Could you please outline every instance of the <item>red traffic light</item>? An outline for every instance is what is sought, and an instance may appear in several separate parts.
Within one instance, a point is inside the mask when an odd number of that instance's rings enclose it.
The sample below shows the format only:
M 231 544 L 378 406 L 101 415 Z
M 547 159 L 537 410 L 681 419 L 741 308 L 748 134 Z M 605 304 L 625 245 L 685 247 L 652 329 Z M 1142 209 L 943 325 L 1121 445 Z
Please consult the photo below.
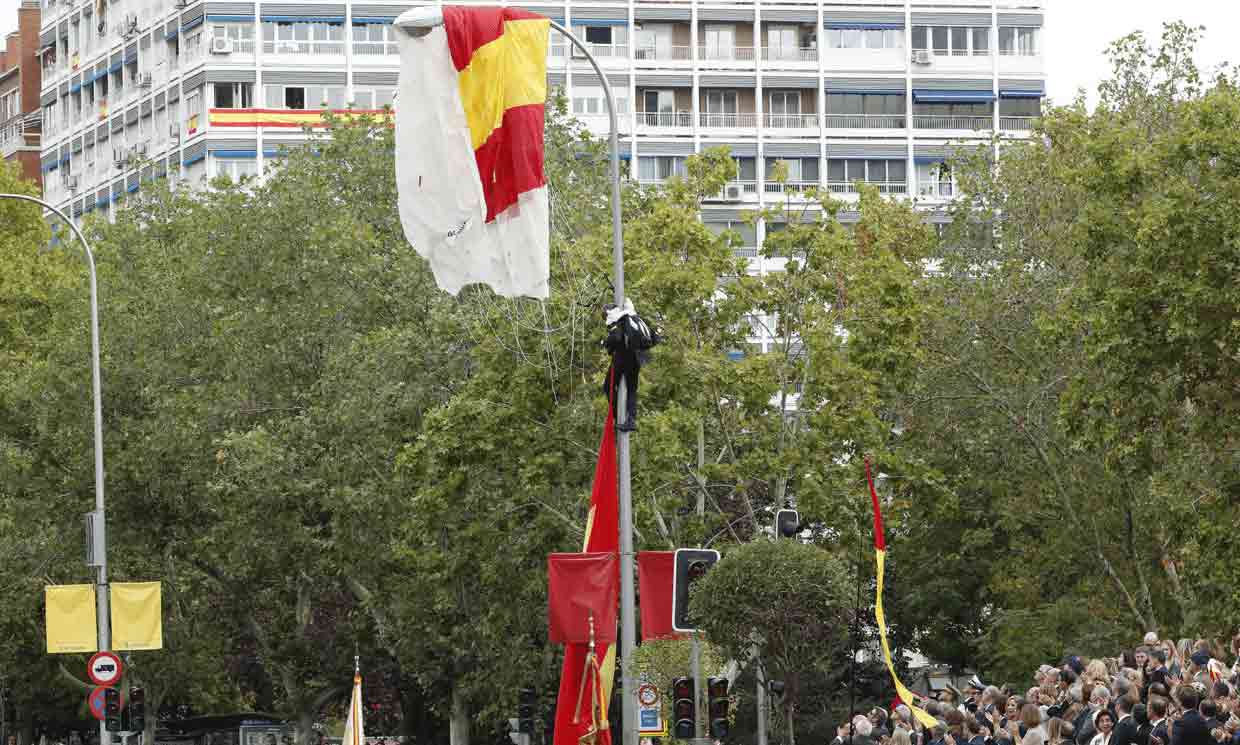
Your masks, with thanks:
M 674 679 L 673 686 L 673 697 L 678 700 L 681 699 L 687 699 L 692 700 L 694 693 L 694 685 L 692 679 L 685 677 Z
M 708 690 L 710 698 L 714 699 L 719 698 L 727 698 L 729 690 L 729 683 L 727 678 L 721 677 L 710 678 L 708 685 Z

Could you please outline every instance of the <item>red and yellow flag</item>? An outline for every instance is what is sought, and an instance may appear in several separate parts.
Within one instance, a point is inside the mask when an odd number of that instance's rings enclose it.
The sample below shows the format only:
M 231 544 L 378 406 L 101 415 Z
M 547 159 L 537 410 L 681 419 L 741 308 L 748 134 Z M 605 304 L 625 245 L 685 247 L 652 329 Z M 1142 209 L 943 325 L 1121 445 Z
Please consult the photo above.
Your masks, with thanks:
M 587 644 L 568 644 L 565 648 L 557 705 L 553 745 L 610 745 L 611 737 L 607 719 L 607 705 L 612 693 L 616 656 L 615 644 L 596 644 L 597 667 L 590 670 L 589 651 Z M 614 419 L 609 405 L 595 472 L 583 551 L 615 553 L 619 552 L 618 490 Z
M 420 36 L 401 33 L 401 74 L 396 100 L 396 153 L 400 214 L 407 237 L 419 253 L 428 259 L 440 287 L 454 294 L 467 284 L 486 283 L 501 295 L 547 298 L 549 283 L 549 216 L 544 166 L 544 105 L 547 94 L 546 69 L 549 19 L 517 8 L 443 6 L 443 24 Z
M 934 717 L 916 705 L 914 695 L 899 679 L 895 669 L 889 645 L 883 607 L 884 567 L 886 551 L 883 524 L 880 504 L 871 473 L 868 457 L 865 461 L 866 476 L 872 501 L 874 524 L 874 543 L 876 555 L 876 573 L 877 583 L 875 611 L 885 663 L 890 673 L 899 698 L 908 705 L 916 718 L 926 727 L 934 727 L 937 723 Z

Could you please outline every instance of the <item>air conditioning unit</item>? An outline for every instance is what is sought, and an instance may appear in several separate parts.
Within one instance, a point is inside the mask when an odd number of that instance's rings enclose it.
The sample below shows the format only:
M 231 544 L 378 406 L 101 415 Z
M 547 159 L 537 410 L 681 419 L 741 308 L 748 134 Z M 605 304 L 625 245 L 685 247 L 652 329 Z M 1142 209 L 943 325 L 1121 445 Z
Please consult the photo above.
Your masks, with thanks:
M 113 149 L 113 158 L 114 164 L 117 169 L 124 169 L 128 162 L 128 155 L 123 148 L 115 147 Z
M 743 187 L 739 184 L 726 184 L 724 190 L 724 201 L 740 201 L 743 196 Z
M 74 192 L 78 189 L 78 180 L 76 176 L 71 176 L 66 179 L 66 187 L 69 191 Z
M 929 50 L 915 50 L 912 54 L 912 62 L 915 64 L 928 65 L 932 63 L 932 56 Z
M 224 37 L 212 37 L 210 51 L 213 54 L 222 55 L 231 54 L 233 51 L 233 43 L 231 39 Z
M 148 151 L 148 142 L 144 141 L 134 146 L 134 151 L 137 156 L 145 156 Z
M 150 88 L 152 85 L 152 74 L 148 72 L 146 73 L 140 73 L 137 84 L 141 88 Z

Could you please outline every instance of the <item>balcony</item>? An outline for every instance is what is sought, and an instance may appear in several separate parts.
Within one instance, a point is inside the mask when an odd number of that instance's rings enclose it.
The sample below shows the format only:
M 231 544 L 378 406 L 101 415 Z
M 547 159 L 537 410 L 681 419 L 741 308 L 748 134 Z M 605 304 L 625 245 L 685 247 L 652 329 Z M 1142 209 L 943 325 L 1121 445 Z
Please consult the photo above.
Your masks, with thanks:
M 817 129 L 818 125 L 817 114 L 812 113 L 806 114 L 765 114 L 765 127 L 775 129 Z
M 903 195 L 908 193 L 907 183 L 902 181 L 894 182 L 861 182 L 868 186 L 877 187 L 880 193 L 886 195 Z M 833 194 L 859 194 L 858 182 L 828 182 L 827 189 Z
M 769 182 L 764 185 L 764 192 L 768 194 L 801 194 L 811 189 L 816 189 L 821 185 L 816 181 L 789 181 L 784 183 L 773 182 Z
M 600 59 L 626 59 L 628 56 L 628 44 L 616 44 L 586 43 L 586 47 L 593 56 Z M 575 46 L 572 51 L 573 57 L 584 59 L 584 56 Z
M 825 126 L 830 129 L 905 129 L 905 116 L 897 114 L 892 115 L 884 114 L 827 114 L 825 120 Z
M 731 129 L 756 127 L 757 117 L 756 113 L 701 113 L 700 118 L 700 126 L 704 128 L 727 128 Z
M 699 48 L 699 61 L 754 61 L 754 47 L 735 46 L 731 47 L 709 47 L 702 44 Z
M 933 181 L 927 182 L 919 182 L 918 187 L 918 196 L 939 199 L 951 199 L 954 195 L 954 184 L 944 181 L 939 182 Z
M 723 191 L 711 197 L 707 197 L 707 201 L 732 201 L 745 200 L 751 197 L 756 197 L 757 193 L 757 182 L 753 180 L 734 180 L 727 183 Z
M 818 58 L 818 50 L 814 48 L 762 47 L 761 56 L 764 61 L 785 62 L 816 62 Z
M 679 128 L 687 128 L 692 127 L 693 119 L 691 111 L 676 111 L 648 112 L 640 111 L 636 113 L 638 127 Z
M 1039 117 L 1029 116 L 1000 116 L 1000 128 L 1004 131 L 1031 131 L 1033 127 L 1033 123 Z
M 933 129 L 975 131 L 990 131 L 993 127 L 993 118 L 989 116 L 968 116 L 948 115 L 914 114 L 914 129 Z
M 665 61 L 689 61 L 691 57 L 691 47 L 687 45 L 674 45 L 670 46 L 641 46 L 634 48 L 635 60 L 644 61 L 660 60 Z
M 314 41 L 282 40 L 280 41 L 265 41 L 263 45 L 264 54 L 317 55 L 342 55 L 344 51 L 344 41 Z

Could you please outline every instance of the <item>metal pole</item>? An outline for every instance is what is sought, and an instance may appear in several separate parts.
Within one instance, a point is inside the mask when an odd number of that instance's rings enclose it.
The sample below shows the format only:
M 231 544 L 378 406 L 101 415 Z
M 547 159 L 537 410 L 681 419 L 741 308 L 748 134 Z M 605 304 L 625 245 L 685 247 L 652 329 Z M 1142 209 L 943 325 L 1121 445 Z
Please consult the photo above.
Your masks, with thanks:
M 705 729 L 703 725 L 703 692 L 701 662 L 701 642 L 698 634 L 694 631 L 691 635 L 691 673 L 694 683 L 694 718 L 695 738 L 701 740 L 705 735 Z
M 622 676 L 622 745 L 638 745 L 636 686 L 632 665 L 636 644 L 634 561 L 630 455 L 630 431 L 619 425 L 617 439 L 621 602 L 620 617 L 620 649 Z M 625 301 L 623 242 L 621 208 L 621 186 L 619 162 L 618 121 L 613 92 L 604 72 L 586 45 L 560 24 L 550 20 L 550 25 L 561 33 L 586 56 L 602 84 L 608 108 L 610 128 L 610 159 L 614 302 L 621 307 Z M 627 396 L 624 377 L 620 376 L 617 387 L 617 425 L 626 424 Z
M 757 664 L 755 668 L 756 686 L 756 694 L 755 698 L 757 713 L 756 738 L 756 745 L 767 745 L 767 688 L 764 667 L 761 661 L 757 659 Z
M 102 425 L 102 406 L 96 266 L 93 254 L 78 226 L 63 212 L 39 198 L 20 194 L 0 194 L 0 199 L 16 199 L 37 204 L 60 217 L 75 234 L 82 246 L 88 267 L 91 338 L 91 361 L 93 408 L 95 492 L 95 508 L 97 515 L 95 526 L 103 552 L 98 558 L 96 585 L 98 646 L 101 651 L 110 649 L 110 609 L 107 581 L 106 531 Z M 111 745 L 111 733 L 107 731 L 105 723 L 99 722 L 100 745 Z

